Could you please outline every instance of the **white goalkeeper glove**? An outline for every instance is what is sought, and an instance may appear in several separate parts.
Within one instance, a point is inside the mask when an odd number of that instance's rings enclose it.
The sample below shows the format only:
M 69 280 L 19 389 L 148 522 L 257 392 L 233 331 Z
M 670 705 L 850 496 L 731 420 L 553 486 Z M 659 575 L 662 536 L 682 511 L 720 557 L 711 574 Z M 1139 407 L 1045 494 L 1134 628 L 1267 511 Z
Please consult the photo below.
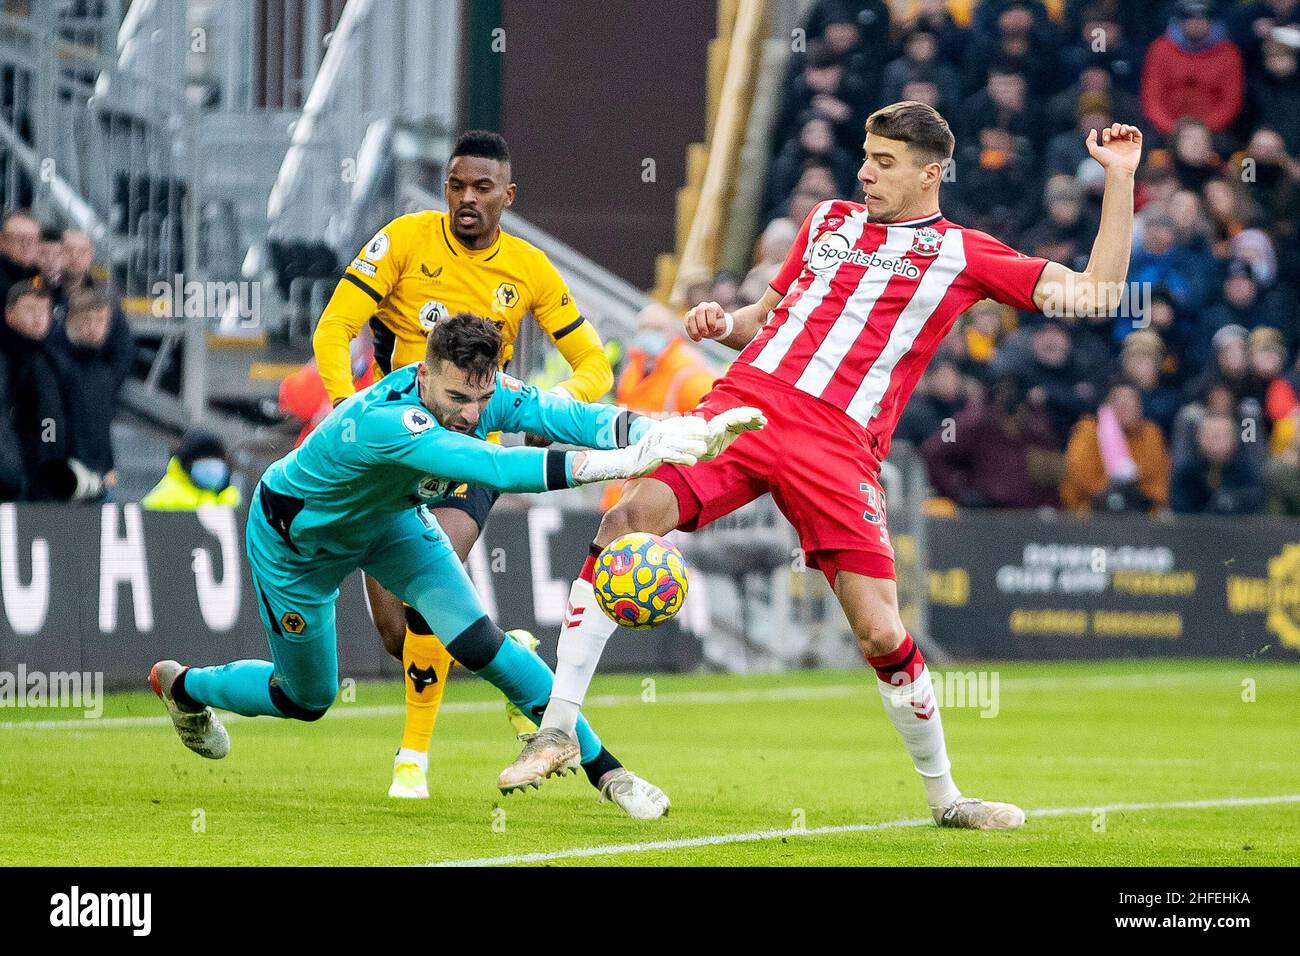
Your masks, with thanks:
M 579 484 L 612 479 L 620 479 L 643 476 L 665 463 L 693 465 L 706 453 L 710 426 L 701 419 L 688 415 L 655 422 L 637 443 L 621 449 L 588 451 L 573 472 L 574 481 Z
M 727 410 L 713 417 L 708 423 L 707 447 L 705 453 L 699 456 L 699 461 L 709 461 L 719 456 L 738 437 L 745 432 L 759 430 L 767 424 L 767 420 L 761 411 L 752 407 L 742 406 Z

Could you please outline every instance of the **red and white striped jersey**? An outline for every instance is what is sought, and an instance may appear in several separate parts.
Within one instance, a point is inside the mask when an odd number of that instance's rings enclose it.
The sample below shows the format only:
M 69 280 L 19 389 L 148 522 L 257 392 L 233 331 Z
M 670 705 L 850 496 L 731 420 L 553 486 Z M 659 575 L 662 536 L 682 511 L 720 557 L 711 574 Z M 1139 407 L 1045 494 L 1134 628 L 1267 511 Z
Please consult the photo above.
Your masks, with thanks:
M 1047 260 L 1024 256 L 986 234 L 951 223 L 939 213 L 923 219 L 891 223 L 870 223 L 864 205 L 835 199 L 819 204 L 806 219 L 782 268 L 770 285 L 783 296 L 759 333 L 736 360 L 835 406 L 867 430 L 868 440 L 883 461 L 896 423 L 920 376 L 959 314 L 981 299 L 990 298 L 1022 310 L 1035 310 L 1031 295 Z

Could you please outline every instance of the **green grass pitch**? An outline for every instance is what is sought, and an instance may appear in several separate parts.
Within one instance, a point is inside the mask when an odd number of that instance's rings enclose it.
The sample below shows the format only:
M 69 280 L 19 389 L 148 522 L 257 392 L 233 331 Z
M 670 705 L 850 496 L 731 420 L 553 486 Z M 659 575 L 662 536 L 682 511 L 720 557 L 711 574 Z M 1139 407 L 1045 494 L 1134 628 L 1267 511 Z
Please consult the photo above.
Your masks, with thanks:
M 918 780 L 882 708 L 869 670 L 746 676 L 598 676 L 587 711 L 612 751 L 671 794 L 673 809 L 665 820 L 638 823 L 603 803 L 582 776 L 548 781 L 540 791 L 503 798 L 492 784 L 519 749 L 492 688 L 474 679 L 453 681 L 433 744 L 428 801 L 391 801 L 385 794 L 401 724 L 399 683 L 366 683 L 315 725 L 265 719 L 231 721 L 232 753 L 222 762 L 208 762 L 184 750 L 149 693 L 111 695 L 102 721 L 51 729 L 21 723 L 68 718 L 64 711 L 0 710 L 0 865 L 293 864 L 419 864 L 549 854 L 548 865 L 1294 865 L 1300 858 L 1299 666 L 1259 662 L 1113 661 L 1092 663 L 978 665 L 999 675 L 999 713 L 990 719 L 973 707 L 945 707 L 943 714 L 956 780 L 967 794 L 1017 802 L 1031 813 L 1025 829 L 1014 833 L 957 832 L 910 824 L 926 814 Z M 1224 801 L 1280 797 L 1288 800 L 1224 805 Z

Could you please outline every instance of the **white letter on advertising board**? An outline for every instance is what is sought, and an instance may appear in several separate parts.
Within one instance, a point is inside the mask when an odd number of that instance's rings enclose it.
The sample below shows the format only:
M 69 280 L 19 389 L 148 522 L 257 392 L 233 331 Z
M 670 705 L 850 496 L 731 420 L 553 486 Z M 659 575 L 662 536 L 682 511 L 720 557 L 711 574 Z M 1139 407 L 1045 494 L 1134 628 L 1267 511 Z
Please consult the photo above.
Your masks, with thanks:
M 195 548 L 192 553 L 198 603 L 203 620 L 211 630 L 221 632 L 229 631 L 237 622 L 240 608 L 241 580 L 237 527 L 234 509 L 223 507 L 201 506 L 196 510 L 196 516 L 203 527 L 218 539 L 221 551 L 222 580 L 214 580 L 212 557 L 205 548 Z
M 101 513 L 101 528 L 99 626 L 102 633 L 112 633 L 117 628 L 117 604 L 119 583 L 130 583 L 137 632 L 145 633 L 154 629 L 141 512 L 139 504 L 126 503 L 119 506 L 125 522 L 125 536 L 117 537 L 119 504 L 104 504 Z
M 44 626 L 49 604 L 49 543 L 43 538 L 34 538 L 31 547 L 31 583 L 25 586 L 21 584 L 19 576 L 19 563 L 15 505 L 11 503 L 0 504 L 0 593 L 11 628 L 17 634 L 35 634 Z
M 557 625 L 562 622 L 570 583 L 552 577 L 549 546 L 551 534 L 561 528 L 561 514 L 556 508 L 548 506 L 538 506 L 529 509 L 527 513 L 529 536 L 530 561 L 535 621 L 541 625 Z

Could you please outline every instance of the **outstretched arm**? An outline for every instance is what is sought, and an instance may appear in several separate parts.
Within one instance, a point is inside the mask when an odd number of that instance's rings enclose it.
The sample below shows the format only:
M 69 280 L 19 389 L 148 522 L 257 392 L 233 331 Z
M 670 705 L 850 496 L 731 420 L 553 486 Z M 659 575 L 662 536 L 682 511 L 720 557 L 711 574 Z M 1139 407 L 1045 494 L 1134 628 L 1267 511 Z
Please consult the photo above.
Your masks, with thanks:
M 1141 157 L 1142 134 L 1136 127 L 1117 123 L 1101 131 L 1100 143 L 1095 129 L 1088 134 L 1087 146 L 1090 153 L 1105 169 L 1105 186 L 1100 224 L 1089 261 L 1083 272 L 1076 272 L 1059 263 L 1049 262 L 1043 269 L 1033 294 L 1034 306 L 1045 314 L 1061 316 L 1104 315 L 1113 312 L 1121 303 L 1130 260 L 1133 219 L 1133 194 L 1135 173 Z
M 555 490 L 597 481 L 643 475 L 666 463 L 692 465 L 711 450 L 709 429 L 702 420 L 693 419 L 695 430 L 649 427 L 643 437 L 628 447 L 589 451 L 564 451 L 523 447 L 502 447 L 479 438 L 443 429 L 422 410 L 410 405 L 394 408 L 389 420 L 378 426 L 371 447 L 372 460 L 397 463 L 423 475 L 484 486 L 505 492 L 524 493 Z
M 708 420 L 692 416 L 672 416 L 658 421 L 615 406 L 591 404 L 540 391 L 500 372 L 497 389 L 483 416 L 482 427 L 488 431 L 523 431 L 569 444 L 596 449 L 591 460 L 595 463 L 619 460 L 614 451 L 633 452 L 637 447 L 689 450 L 689 457 L 706 461 L 717 457 L 742 433 L 764 427 L 766 419 L 756 408 L 742 407 L 730 409 Z M 586 470 L 575 466 L 575 475 L 586 474 L 594 464 Z M 626 477 L 612 474 L 603 477 Z
M 686 313 L 684 322 L 687 333 L 693 341 L 712 338 L 737 351 L 743 350 L 758 334 L 774 310 L 805 269 L 809 243 L 816 223 L 818 229 L 833 205 L 831 201 L 816 205 L 802 223 L 779 271 L 773 278 L 759 301 L 728 315 L 717 302 L 700 303 Z
M 716 339 L 724 345 L 738 351 L 743 350 L 756 335 L 766 322 L 769 314 L 780 302 L 783 295 L 769 285 L 759 302 L 739 308 L 733 313 L 727 314 L 717 302 L 702 302 L 688 311 L 684 319 L 685 331 L 694 342 L 707 338 Z
M 483 426 L 487 431 L 522 432 L 585 448 L 604 449 L 622 448 L 639 440 L 651 424 L 649 419 L 613 405 L 596 405 L 549 392 L 545 393 L 504 373 L 499 373 L 497 389 L 483 415 Z

